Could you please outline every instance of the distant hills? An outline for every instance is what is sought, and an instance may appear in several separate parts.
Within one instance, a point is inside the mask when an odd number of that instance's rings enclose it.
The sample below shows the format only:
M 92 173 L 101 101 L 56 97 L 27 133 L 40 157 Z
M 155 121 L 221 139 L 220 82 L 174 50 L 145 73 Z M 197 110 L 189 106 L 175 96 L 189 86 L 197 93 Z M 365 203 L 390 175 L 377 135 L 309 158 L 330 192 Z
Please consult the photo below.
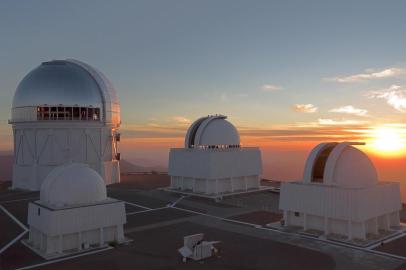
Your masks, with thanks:
M 121 173 L 141 172 L 149 172 L 153 171 L 162 172 L 166 172 L 167 170 L 167 168 L 160 166 L 144 166 L 136 165 L 124 159 L 123 159 L 121 160 L 120 161 L 120 169 Z
M 0 152 L 0 181 L 11 181 L 12 179 L 12 169 L 14 160 L 14 156 L 12 155 L 13 154 Z
M 14 155 L 10 152 L 6 152 L 0 151 L 0 182 L 8 181 L 12 181 L 12 171 L 14 159 Z M 134 164 L 124 159 L 120 160 L 120 169 L 121 173 L 142 172 L 149 172 L 153 171 L 162 172 L 166 172 L 167 168 L 160 166 L 142 166 Z

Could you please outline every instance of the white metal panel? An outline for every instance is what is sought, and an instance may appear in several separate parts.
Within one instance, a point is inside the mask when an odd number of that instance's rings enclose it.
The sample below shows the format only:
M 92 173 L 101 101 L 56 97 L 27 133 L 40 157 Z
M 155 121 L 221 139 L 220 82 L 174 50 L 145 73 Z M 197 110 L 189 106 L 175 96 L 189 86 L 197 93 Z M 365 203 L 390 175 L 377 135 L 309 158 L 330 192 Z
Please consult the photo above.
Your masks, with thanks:
M 243 148 L 239 149 L 212 150 L 188 149 L 171 149 L 169 157 L 169 166 L 168 173 L 172 176 L 180 176 L 196 178 L 211 179 L 257 175 L 261 174 L 262 168 L 261 154 L 259 148 Z
M 40 215 L 38 217 L 37 212 L 38 206 L 32 203 L 29 204 L 28 223 L 49 236 L 61 235 L 75 233 L 81 231 L 91 230 L 103 227 L 122 225 L 126 223 L 125 208 L 123 202 L 114 202 L 116 203 L 94 205 L 74 208 L 69 208 L 61 210 L 52 211 L 42 207 Z
M 338 219 L 350 219 L 354 221 L 363 221 L 377 216 L 395 211 L 399 211 L 401 208 L 400 202 L 399 187 L 397 183 L 383 183 L 370 188 L 360 189 L 352 189 L 340 188 L 332 186 L 297 183 L 282 183 L 280 199 L 280 209 L 305 213 Z M 375 202 L 372 205 L 375 207 L 371 207 L 371 202 Z

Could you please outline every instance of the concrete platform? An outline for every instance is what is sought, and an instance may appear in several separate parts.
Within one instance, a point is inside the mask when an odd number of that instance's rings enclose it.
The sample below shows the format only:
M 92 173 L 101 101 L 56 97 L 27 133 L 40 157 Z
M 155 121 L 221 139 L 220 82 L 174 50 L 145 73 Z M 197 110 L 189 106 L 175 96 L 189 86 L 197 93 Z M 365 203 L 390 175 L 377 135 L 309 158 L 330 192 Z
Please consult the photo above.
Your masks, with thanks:
M 338 244 L 343 244 L 351 246 L 363 248 L 367 248 L 378 244 L 384 241 L 398 236 L 403 234 L 406 230 L 406 226 L 402 226 L 398 228 L 393 228 L 389 231 L 380 231 L 380 235 L 367 235 L 366 239 L 353 239 L 349 240 L 348 238 L 338 235 L 326 235 L 322 232 L 317 230 L 308 230 L 304 231 L 301 227 L 289 226 L 286 227 L 281 225 L 280 221 L 270 223 L 266 224 L 267 227 L 289 233 L 294 234 L 300 234 L 319 239 L 324 240 L 331 242 L 335 242 Z
M 199 197 L 183 197 L 179 194 L 146 188 L 146 184 L 153 186 L 168 180 L 166 176 L 156 183 L 147 184 L 144 176 L 140 175 L 134 182 L 128 182 L 125 186 L 115 185 L 107 187 L 109 196 L 126 201 L 126 205 L 128 222 L 125 226 L 125 235 L 135 241 L 107 250 L 94 250 L 47 261 L 36 254 L 19 241 L 14 243 L 0 255 L 0 269 L 7 270 L 22 268 L 29 269 L 110 269 L 128 270 L 133 269 L 238 269 L 244 270 L 267 269 L 394 269 L 403 265 L 405 257 L 391 257 L 393 254 L 360 248 L 355 248 L 324 242 L 304 235 L 281 232 L 265 228 L 262 224 L 281 217 L 278 208 L 278 194 L 270 192 L 249 193 L 236 196 L 226 197 L 220 202 Z M 209 240 L 222 240 L 220 248 L 222 253 L 221 258 L 214 258 L 198 263 L 182 263 L 176 248 L 181 247 L 183 235 L 205 232 Z M 21 221 L 26 222 L 26 207 L 28 202 L 35 199 L 38 194 L 4 190 L 0 194 L 0 204 Z M 6 233 L 3 244 L 15 236 L 13 223 L 0 221 L 1 230 Z M 393 247 L 395 251 L 403 247 L 403 242 Z
M 268 186 L 261 186 L 257 189 L 252 189 L 244 191 L 240 191 L 227 193 L 208 195 L 210 194 L 200 193 L 196 193 L 192 191 L 181 190 L 177 189 L 173 189 L 169 187 L 161 188 L 159 189 L 167 192 L 171 192 L 188 196 L 192 196 L 210 199 L 212 199 L 216 201 L 220 201 L 224 199 L 222 198 L 228 197 L 242 195 L 246 194 L 262 192 L 267 191 L 274 191 L 275 189 L 274 187 Z

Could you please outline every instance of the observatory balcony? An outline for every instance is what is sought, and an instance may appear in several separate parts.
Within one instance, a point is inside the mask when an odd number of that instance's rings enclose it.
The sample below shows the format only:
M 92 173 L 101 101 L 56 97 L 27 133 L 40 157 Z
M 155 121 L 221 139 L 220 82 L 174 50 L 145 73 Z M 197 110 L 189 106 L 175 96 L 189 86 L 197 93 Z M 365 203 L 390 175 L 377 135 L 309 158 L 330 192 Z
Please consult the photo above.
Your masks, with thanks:
M 33 106 L 13 109 L 12 118 L 9 122 L 11 123 L 20 122 L 45 121 L 52 121 L 56 120 L 61 121 L 71 120 L 78 121 L 101 121 L 102 119 L 101 112 L 100 108 L 90 107 L 69 106 L 69 107 L 58 105 L 60 106 Z
M 199 146 L 190 145 L 192 146 L 188 148 L 204 150 L 214 149 L 223 150 L 228 149 L 232 149 L 241 148 L 241 146 L 239 145 L 197 145 Z
M 49 107 L 37 107 L 37 120 L 77 120 L 96 121 L 100 121 L 100 108 L 86 107 Z

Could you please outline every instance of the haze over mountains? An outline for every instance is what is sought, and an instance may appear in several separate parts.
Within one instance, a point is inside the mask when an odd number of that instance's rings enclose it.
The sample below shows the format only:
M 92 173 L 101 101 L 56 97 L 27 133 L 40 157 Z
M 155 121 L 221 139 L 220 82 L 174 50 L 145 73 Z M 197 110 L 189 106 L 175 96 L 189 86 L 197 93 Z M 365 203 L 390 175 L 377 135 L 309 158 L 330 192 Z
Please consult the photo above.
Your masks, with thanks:
M 147 166 L 135 164 L 131 162 L 124 159 L 123 159 L 121 160 L 120 161 L 120 172 L 122 173 L 141 172 L 148 172 L 153 171 L 162 172 L 166 172 L 167 170 L 167 168 L 157 165 L 151 165 Z
M 120 169 L 121 173 L 142 172 L 149 172 L 153 171 L 162 172 L 166 172 L 167 168 L 157 165 L 153 165 L 153 161 L 145 160 L 138 160 L 141 165 L 135 164 L 122 158 L 120 162 Z M 12 173 L 14 157 L 11 151 L 0 151 L 0 182 L 8 181 L 12 181 Z
M 11 181 L 12 177 L 12 167 L 14 158 L 11 152 L 1 151 L 0 152 L 0 181 Z

